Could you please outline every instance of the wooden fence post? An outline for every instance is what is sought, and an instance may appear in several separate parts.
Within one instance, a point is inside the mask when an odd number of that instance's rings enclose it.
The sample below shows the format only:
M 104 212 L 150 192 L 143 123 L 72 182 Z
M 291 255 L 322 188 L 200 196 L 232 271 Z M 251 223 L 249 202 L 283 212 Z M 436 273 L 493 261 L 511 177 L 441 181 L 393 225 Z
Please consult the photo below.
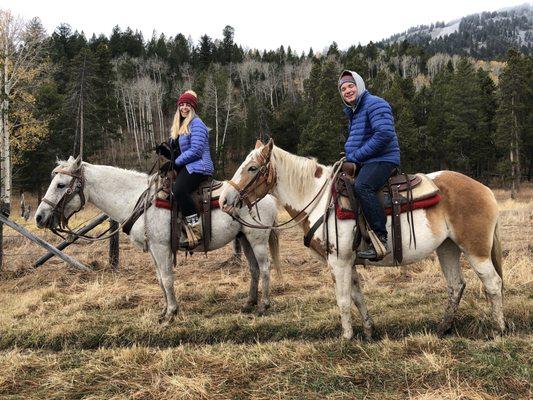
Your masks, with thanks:
M 104 214 L 100 214 L 100 215 L 93 219 L 88 224 L 81 228 L 75 231 L 76 234 L 82 235 L 87 233 L 105 221 L 108 217 Z M 54 256 L 54 253 L 49 252 L 37 260 L 34 264 L 34 268 L 38 267 L 45 263 L 46 261 Z M 57 250 L 62 250 L 78 240 L 78 237 L 74 237 L 68 240 L 63 242 L 57 246 Z
M 30 232 L 26 229 L 13 221 L 12 221 L 0 213 L 0 221 L 25 236 L 29 239 L 43 247 L 56 255 L 65 261 L 71 266 L 77 269 L 85 271 L 91 271 L 91 269 L 86 266 L 73 258 L 62 252 L 42 239 Z
M 111 236 L 109 244 L 109 263 L 113 269 L 117 269 L 119 264 L 119 231 Z M 112 232 L 118 229 L 119 225 L 117 221 L 110 220 L 110 228 L 111 232 Z
M 4 236 L 3 238 L 4 230 L 4 225 L 0 219 L 0 273 L 3 269 L 4 250 L 3 248 Z M 0 214 L 1 214 L 7 218 L 9 217 L 10 213 L 10 209 L 9 204 L 5 203 L 2 201 L 0 204 Z

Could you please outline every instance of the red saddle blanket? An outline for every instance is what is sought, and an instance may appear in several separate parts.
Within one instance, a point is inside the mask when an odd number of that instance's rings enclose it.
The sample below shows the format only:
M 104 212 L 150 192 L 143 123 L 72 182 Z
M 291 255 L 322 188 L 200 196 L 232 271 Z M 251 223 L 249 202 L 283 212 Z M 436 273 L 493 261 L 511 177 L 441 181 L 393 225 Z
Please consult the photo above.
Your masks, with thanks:
M 436 204 L 442 199 L 439 193 L 431 197 L 424 199 L 419 200 L 414 202 L 412 209 L 416 209 L 427 208 L 432 206 Z M 355 212 L 352 210 L 345 210 L 340 207 L 338 203 L 336 203 L 336 212 L 337 218 L 341 220 L 348 219 L 355 219 Z M 387 216 L 392 214 L 392 208 L 388 207 L 384 209 Z M 406 212 L 408 209 L 407 204 L 403 204 L 401 207 L 401 213 Z
M 162 208 L 170 210 L 171 208 L 170 202 L 164 199 L 157 198 L 154 202 L 154 205 L 159 208 Z M 211 202 L 211 209 L 221 208 L 220 207 L 218 198 L 216 199 L 212 199 Z

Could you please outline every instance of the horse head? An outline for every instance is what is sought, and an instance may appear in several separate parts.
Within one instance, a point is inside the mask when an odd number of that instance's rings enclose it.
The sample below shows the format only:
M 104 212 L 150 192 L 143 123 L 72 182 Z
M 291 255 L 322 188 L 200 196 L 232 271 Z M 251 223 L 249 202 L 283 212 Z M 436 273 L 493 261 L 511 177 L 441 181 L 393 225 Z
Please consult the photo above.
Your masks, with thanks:
M 237 170 L 220 196 L 220 203 L 224 211 L 230 214 L 234 212 L 235 208 L 245 203 L 250 208 L 267 195 L 271 191 L 275 184 L 276 178 L 275 170 L 271 162 L 271 157 L 274 143 L 271 138 L 268 143 L 264 145 L 259 139 L 256 143 L 255 149 L 251 151 L 245 160 Z
M 68 224 L 68 219 L 82 208 L 86 200 L 84 192 L 84 183 L 82 171 L 82 163 L 80 155 L 75 160 L 72 156 L 66 161 L 58 161 L 57 166 L 52 172 L 52 180 L 44 197 L 38 207 L 35 214 L 35 222 L 38 228 L 47 228 L 54 230 L 59 227 L 62 228 Z

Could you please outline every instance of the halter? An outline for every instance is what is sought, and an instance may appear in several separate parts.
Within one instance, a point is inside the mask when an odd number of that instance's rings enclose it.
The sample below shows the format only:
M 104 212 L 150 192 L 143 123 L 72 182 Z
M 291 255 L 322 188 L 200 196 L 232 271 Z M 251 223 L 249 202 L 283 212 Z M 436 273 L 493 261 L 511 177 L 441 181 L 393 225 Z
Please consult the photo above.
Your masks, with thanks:
M 58 217 L 59 223 L 59 228 L 51 228 L 52 232 L 63 238 L 58 232 L 67 233 L 74 233 L 69 227 L 68 224 L 69 219 L 83 208 L 86 202 L 84 194 L 84 180 L 82 170 L 80 167 L 79 173 L 70 172 L 63 169 L 56 170 L 55 173 L 59 173 L 71 176 L 72 178 L 67 189 L 59 201 L 56 204 L 45 198 L 41 200 L 52 207 L 52 215 Z M 65 206 L 78 194 L 80 198 L 80 207 L 76 210 L 67 218 L 65 215 Z
M 272 150 L 271 149 L 266 157 L 260 153 L 259 155 L 262 159 L 263 162 L 255 176 L 242 188 L 238 184 L 231 180 L 227 182 L 236 189 L 238 193 L 238 198 L 239 202 L 243 202 L 248 206 L 249 210 L 270 192 L 276 183 L 276 174 L 270 160 Z M 263 195 L 259 196 L 256 190 L 264 185 L 266 185 L 266 189 Z M 248 197 L 253 193 L 257 198 L 252 202 Z

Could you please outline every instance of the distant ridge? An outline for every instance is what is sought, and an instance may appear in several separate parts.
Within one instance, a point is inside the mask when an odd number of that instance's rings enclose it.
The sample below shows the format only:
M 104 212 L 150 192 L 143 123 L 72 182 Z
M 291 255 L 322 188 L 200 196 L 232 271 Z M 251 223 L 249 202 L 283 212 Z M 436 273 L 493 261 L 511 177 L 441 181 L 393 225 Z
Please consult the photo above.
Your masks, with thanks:
M 514 47 L 526 54 L 533 54 L 533 5 L 525 3 L 525 4 L 492 12 L 484 12 L 463 17 L 463 18 L 445 23 L 439 22 L 413 27 L 404 32 L 394 35 L 379 43 L 388 44 L 399 43 L 405 41 L 423 46 L 431 54 L 440 52 L 449 54 L 468 55 L 481 59 L 503 59 L 508 49 Z

